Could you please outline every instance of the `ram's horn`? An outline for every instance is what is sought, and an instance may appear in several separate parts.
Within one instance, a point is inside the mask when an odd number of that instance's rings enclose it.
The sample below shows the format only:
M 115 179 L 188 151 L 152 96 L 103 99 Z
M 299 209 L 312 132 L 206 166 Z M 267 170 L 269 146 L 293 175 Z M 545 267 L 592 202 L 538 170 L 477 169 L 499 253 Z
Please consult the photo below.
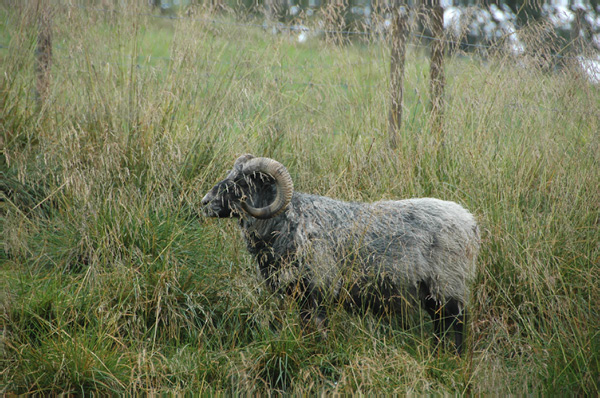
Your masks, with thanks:
M 243 167 L 243 174 L 249 174 L 260 172 L 269 175 L 275 180 L 276 190 L 276 197 L 272 203 L 265 207 L 261 208 L 255 208 L 243 201 L 241 203 L 242 208 L 249 214 L 254 217 L 260 219 L 267 219 L 275 217 L 285 210 L 291 200 L 293 191 L 293 183 L 290 175 L 286 168 L 280 163 L 272 159 L 263 157 L 259 158 L 251 158 Z

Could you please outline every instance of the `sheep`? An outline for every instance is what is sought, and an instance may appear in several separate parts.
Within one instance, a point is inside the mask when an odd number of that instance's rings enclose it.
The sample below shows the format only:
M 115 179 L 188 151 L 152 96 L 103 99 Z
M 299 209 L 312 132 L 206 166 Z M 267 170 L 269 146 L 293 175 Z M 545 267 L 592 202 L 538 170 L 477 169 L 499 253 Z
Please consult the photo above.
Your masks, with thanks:
M 326 197 L 294 191 L 291 177 L 285 166 L 275 160 L 246 154 L 239 157 L 225 179 L 217 183 L 201 200 L 204 214 L 209 217 L 238 218 L 248 250 L 256 260 L 260 273 L 271 290 L 293 296 L 299 303 L 301 319 L 305 322 L 313 320 L 321 331 L 326 334 L 326 303 L 330 300 L 341 302 L 349 309 L 370 309 L 377 313 L 389 313 L 404 317 L 407 311 L 420 304 L 433 319 L 435 336 L 439 339 L 453 328 L 455 347 L 460 356 L 463 344 L 463 328 L 466 320 L 470 281 L 473 277 L 479 245 L 479 230 L 474 217 L 457 203 L 431 198 L 420 198 L 369 203 L 345 202 Z

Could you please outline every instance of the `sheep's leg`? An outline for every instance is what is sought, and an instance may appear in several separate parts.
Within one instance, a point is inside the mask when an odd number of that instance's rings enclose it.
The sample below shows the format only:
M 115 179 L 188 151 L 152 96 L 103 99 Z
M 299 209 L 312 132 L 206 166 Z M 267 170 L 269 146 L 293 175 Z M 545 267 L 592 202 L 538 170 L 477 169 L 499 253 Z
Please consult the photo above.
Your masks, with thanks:
M 457 352 L 459 356 L 462 355 L 463 349 L 464 331 L 464 327 L 466 323 L 467 315 L 466 308 L 462 313 L 458 315 L 457 320 L 454 324 L 455 341 L 456 347 Z
M 451 299 L 443 306 L 425 292 L 426 287 L 421 286 L 421 298 L 424 307 L 430 316 L 434 324 L 434 331 L 438 344 L 452 329 L 454 333 L 454 337 L 455 347 L 458 355 L 462 355 L 464 335 L 464 327 L 466 316 L 466 310 L 461 312 L 457 300 Z
M 305 327 L 313 321 L 320 334 L 326 339 L 327 337 L 327 325 L 326 312 L 325 308 L 322 304 L 323 300 L 322 294 L 320 290 L 308 284 L 304 280 L 303 284 L 305 288 L 299 298 L 300 302 L 300 313 L 302 322 Z
M 429 315 L 433 322 L 434 326 L 434 333 L 436 337 L 436 346 L 440 345 L 443 335 L 443 328 L 444 324 L 443 317 L 444 313 L 443 308 L 438 301 L 433 298 L 430 292 L 429 287 L 426 283 L 423 282 L 419 284 L 419 289 L 418 293 L 421 300 L 423 306 Z
M 448 335 L 451 328 L 454 332 L 454 344 L 457 354 L 461 356 L 462 352 L 464 335 L 464 327 L 466 316 L 466 310 L 461 312 L 457 300 L 451 299 L 443 306 L 439 306 L 435 313 L 429 312 L 432 316 L 437 335 L 440 338 Z
M 439 309 L 436 316 L 439 320 L 439 324 L 438 327 L 440 331 L 443 329 L 443 335 L 446 336 L 450 333 L 451 328 L 454 332 L 454 346 L 458 355 L 462 354 L 463 341 L 464 335 L 465 314 L 461 311 L 457 301 L 451 298 L 444 306 Z
M 443 324 L 444 324 L 442 315 L 443 313 L 443 309 L 433 298 L 429 297 L 423 300 L 423 304 L 434 324 L 434 333 L 436 337 L 436 346 L 441 342 L 443 335 Z
M 310 297 L 308 300 L 304 300 L 301 304 L 300 314 L 302 322 L 305 327 L 312 323 L 316 326 L 317 330 L 321 333 L 324 338 L 327 338 L 327 327 L 326 312 L 324 307 L 316 302 L 310 303 L 310 301 L 313 301 Z
M 448 323 L 447 328 L 448 330 L 452 326 L 454 333 L 454 338 L 456 350 L 459 356 L 461 355 L 463 350 L 464 330 L 464 326 L 466 321 L 467 314 L 465 309 L 461 312 L 458 303 L 456 300 L 450 300 L 447 304 L 445 309 L 447 313 L 446 318 Z

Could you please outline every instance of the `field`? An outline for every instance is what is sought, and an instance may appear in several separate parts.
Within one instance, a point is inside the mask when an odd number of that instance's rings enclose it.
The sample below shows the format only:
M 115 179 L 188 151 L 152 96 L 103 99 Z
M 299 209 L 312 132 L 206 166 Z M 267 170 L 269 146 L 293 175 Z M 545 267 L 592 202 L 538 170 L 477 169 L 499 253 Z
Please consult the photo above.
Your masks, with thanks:
M 547 68 L 534 53 L 516 59 L 500 51 L 483 56 L 449 54 L 446 60 L 446 106 L 443 139 L 429 132 L 427 47 L 411 44 L 406 60 L 404 116 L 399 147 L 389 149 L 387 123 L 389 104 L 389 47 L 384 40 L 359 37 L 340 46 L 316 36 L 301 44 L 288 31 L 275 35 L 224 14 L 166 19 L 134 7 L 117 13 L 74 7 L 57 7 L 53 20 L 53 59 L 48 96 L 41 102 L 35 96 L 36 20 L 31 8 L 0 5 L 0 55 L 1 203 L 2 247 L 0 251 L 0 392 L 159 392 L 332 394 L 337 393 L 561 394 L 598 395 L 600 385 L 600 87 L 591 85 L 568 60 L 561 68 Z M 390 319 L 329 309 L 331 331 L 327 340 L 301 326 L 295 303 L 270 294 L 259 278 L 233 220 L 206 219 L 200 213 L 200 198 L 229 171 L 236 157 L 244 153 L 273 157 L 288 167 L 297 190 L 357 201 L 430 196 L 459 202 L 475 214 L 482 229 L 482 247 L 473 288 L 468 341 L 464 357 L 434 347 L 429 320 L 418 315 L 408 330 Z

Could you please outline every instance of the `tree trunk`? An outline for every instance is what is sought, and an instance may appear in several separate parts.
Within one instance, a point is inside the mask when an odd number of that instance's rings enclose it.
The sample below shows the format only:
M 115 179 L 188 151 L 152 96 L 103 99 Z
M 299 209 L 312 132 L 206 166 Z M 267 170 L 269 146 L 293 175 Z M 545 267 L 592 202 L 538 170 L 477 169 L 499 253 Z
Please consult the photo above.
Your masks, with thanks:
M 348 27 L 345 14 L 348 8 L 349 0 L 325 0 L 321 9 L 325 24 L 326 38 L 328 42 L 331 42 L 337 45 L 342 45 L 347 43 L 347 37 L 345 33 L 348 29 Z
M 43 104 L 47 98 L 50 82 L 50 72 L 52 61 L 52 32 L 51 27 L 52 19 L 50 7 L 45 1 L 38 1 L 37 5 L 38 19 L 38 33 L 36 53 L 36 98 L 39 105 Z
M 444 73 L 444 42 L 443 19 L 443 9 L 440 4 L 440 0 L 429 0 L 429 9 L 431 29 L 434 38 L 431 43 L 430 74 L 430 88 L 431 124 L 432 132 L 439 135 L 443 140 L 443 125 L 444 91 L 445 82 Z
M 397 5 L 393 10 L 393 19 L 391 45 L 390 80 L 391 105 L 389 113 L 389 134 L 390 146 L 393 150 L 398 146 L 402 117 L 403 82 L 406 48 L 406 44 L 409 32 L 408 13 Z
M 585 41 L 586 37 L 584 24 L 585 12 L 584 8 L 576 8 L 574 11 L 575 16 L 570 34 L 571 38 L 571 42 L 572 52 L 576 54 L 580 54 L 584 51 L 585 47 Z
M 265 8 L 265 16 L 268 22 L 279 22 L 283 16 L 284 10 L 284 4 L 282 0 L 265 0 L 264 4 Z

